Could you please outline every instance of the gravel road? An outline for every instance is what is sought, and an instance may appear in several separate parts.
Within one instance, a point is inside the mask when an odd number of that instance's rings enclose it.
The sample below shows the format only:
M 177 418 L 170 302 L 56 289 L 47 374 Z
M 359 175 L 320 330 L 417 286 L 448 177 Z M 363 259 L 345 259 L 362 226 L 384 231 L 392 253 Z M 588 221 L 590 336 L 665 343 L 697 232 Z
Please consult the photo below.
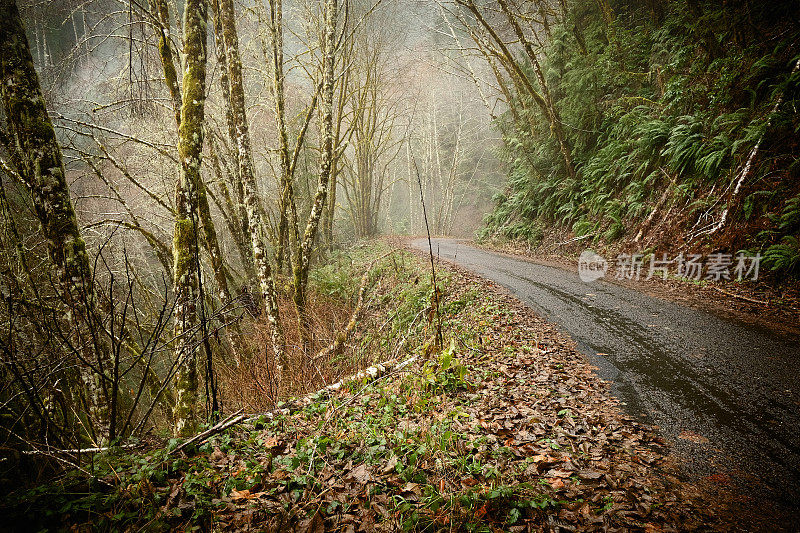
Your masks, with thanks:
M 650 296 L 603 280 L 584 284 L 575 272 L 475 248 L 453 239 L 433 239 L 433 252 L 442 260 L 455 263 L 510 290 L 518 298 L 570 335 L 597 368 L 599 376 L 613 382 L 612 389 L 630 415 L 657 427 L 683 463 L 683 474 L 692 479 L 704 478 L 746 490 L 753 501 L 774 503 L 779 513 L 800 518 L 800 342 L 793 338 Z M 411 246 L 428 252 L 427 239 L 414 240 Z

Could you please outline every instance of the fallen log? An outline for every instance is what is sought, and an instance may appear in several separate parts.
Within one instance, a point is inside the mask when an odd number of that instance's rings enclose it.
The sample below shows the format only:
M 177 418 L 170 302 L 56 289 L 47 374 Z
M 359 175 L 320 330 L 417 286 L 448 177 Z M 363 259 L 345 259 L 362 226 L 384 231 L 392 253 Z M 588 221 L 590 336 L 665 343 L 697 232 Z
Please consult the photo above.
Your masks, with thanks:
M 325 387 L 313 393 L 308 394 L 287 407 L 278 408 L 264 413 L 242 414 L 242 409 L 236 412 L 214 426 L 188 439 L 169 452 L 168 456 L 174 454 L 193 444 L 199 444 L 216 434 L 238 424 L 251 423 L 263 418 L 273 419 L 278 416 L 288 416 L 300 410 L 314 402 L 321 395 L 327 395 L 340 389 L 347 383 L 355 381 L 364 381 L 371 382 L 380 378 L 391 372 L 397 372 L 417 361 L 418 356 L 413 356 L 400 362 L 396 360 L 377 364 L 369 367 L 364 370 Z

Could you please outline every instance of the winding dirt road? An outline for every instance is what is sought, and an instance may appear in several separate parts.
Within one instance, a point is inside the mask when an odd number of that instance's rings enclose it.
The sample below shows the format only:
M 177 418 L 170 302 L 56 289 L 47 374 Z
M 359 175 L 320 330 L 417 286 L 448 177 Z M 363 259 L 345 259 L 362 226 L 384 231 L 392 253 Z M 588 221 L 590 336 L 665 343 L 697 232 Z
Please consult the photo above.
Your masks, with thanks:
M 800 520 L 800 343 L 797 339 L 653 297 L 603 280 L 586 284 L 579 279 L 577 273 L 523 259 L 478 249 L 452 239 L 433 239 L 433 251 L 441 260 L 453 262 L 510 290 L 518 298 L 569 334 L 596 367 L 600 376 L 613 382 L 612 389 L 630 415 L 657 427 L 678 456 L 687 478 L 703 478 L 738 488 L 738 492 L 752 493 L 753 502 L 773 502 L 778 513 Z M 412 247 L 428 252 L 427 239 L 413 240 Z

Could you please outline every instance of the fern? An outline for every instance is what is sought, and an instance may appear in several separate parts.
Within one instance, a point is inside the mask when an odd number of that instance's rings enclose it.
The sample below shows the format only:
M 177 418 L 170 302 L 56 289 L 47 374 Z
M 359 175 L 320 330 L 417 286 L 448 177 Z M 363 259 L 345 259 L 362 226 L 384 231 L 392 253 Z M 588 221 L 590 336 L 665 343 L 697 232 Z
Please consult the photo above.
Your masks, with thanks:
M 779 225 L 779 229 L 785 232 L 792 232 L 800 229 L 800 193 L 786 201 L 785 206 L 780 217 Z
M 800 124 L 800 73 L 790 73 L 798 57 L 795 40 L 788 34 L 767 46 L 763 42 L 746 49 L 731 43 L 727 27 L 715 33 L 726 45 L 721 56 L 710 63 L 698 53 L 697 41 L 687 37 L 686 27 L 698 23 L 680 9 L 669 10 L 660 24 L 653 23 L 636 3 L 628 3 L 615 28 L 617 41 L 611 47 L 603 17 L 596 3 L 573 3 L 565 20 L 573 20 L 580 12 L 586 49 L 575 40 L 575 28 L 564 24 L 553 25 L 551 43 L 544 43 L 542 67 L 565 128 L 577 174 L 568 178 L 559 144 L 546 118 L 529 97 L 512 94 L 519 113 L 519 122 L 507 111 L 497 123 L 505 141 L 500 152 L 509 169 L 508 188 L 492 215 L 486 219 L 493 231 L 531 240 L 533 223 L 561 226 L 583 235 L 599 230 L 606 241 L 620 238 L 644 221 L 670 181 L 670 204 L 681 208 L 673 224 L 693 224 L 701 214 L 709 210 L 758 141 L 764 139 L 749 187 L 757 184 L 769 166 L 770 180 L 759 185 L 777 193 L 768 195 L 746 191 L 736 227 L 750 228 L 750 245 L 765 252 L 771 244 L 775 264 L 790 264 L 776 258 L 792 247 L 793 241 L 780 239 L 800 231 L 800 199 L 791 199 L 775 214 L 775 204 L 797 189 L 786 185 L 799 178 Z M 736 8 L 708 4 L 708 24 L 722 24 Z M 769 116 L 779 96 L 785 97 L 777 114 Z
M 768 247 L 764 255 L 763 260 L 764 264 L 773 271 L 780 271 L 791 274 L 800 272 L 800 240 L 794 236 L 785 236 L 780 244 L 776 244 Z

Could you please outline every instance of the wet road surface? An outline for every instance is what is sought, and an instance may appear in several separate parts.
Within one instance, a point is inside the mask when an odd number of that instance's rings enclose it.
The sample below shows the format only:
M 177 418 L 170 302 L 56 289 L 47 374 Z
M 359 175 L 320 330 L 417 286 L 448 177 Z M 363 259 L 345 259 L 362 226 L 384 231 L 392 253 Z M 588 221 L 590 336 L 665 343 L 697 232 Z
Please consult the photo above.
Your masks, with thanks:
M 685 476 L 695 479 L 706 475 L 749 491 L 753 501 L 773 501 L 781 513 L 800 518 L 800 340 L 653 297 L 602 280 L 587 284 L 575 272 L 477 249 L 452 239 L 433 239 L 433 252 L 443 260 L 450 261 L 508 288 L 517 297 L 570 335 L 598 369 L 599 376 L 613 382 L 612 389 L 630 415 L 659 428 L 662 435 L 682 460 Z M 413 247 L 428 251 L 427 239 L 413 240 Z

